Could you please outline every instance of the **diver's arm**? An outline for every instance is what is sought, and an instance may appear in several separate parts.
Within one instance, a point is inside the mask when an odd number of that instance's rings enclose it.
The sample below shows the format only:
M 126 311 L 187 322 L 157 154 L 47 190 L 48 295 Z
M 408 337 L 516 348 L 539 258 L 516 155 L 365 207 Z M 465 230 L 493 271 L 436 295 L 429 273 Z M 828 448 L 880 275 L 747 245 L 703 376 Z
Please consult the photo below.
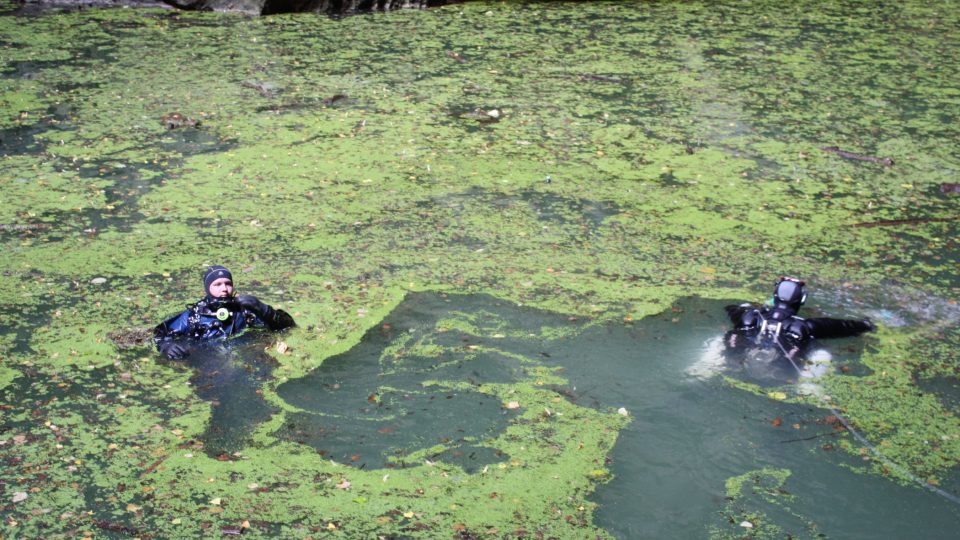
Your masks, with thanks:
M 858 320 L 827 318 L 811 318 L 805 319 L 805 323 L 813 338 L 835 338 L 852 337 L 867 332 L 875 331 L 875 327 L 869 319 Z
M 251 295 L 243 295 L 237 297 L 236 302 L 243 308 L 253 313 L 272 330 L 276 331 L 295 326 L 294 320 L 288 313 L 283 310 L 275 309 Z
M 738 328 L 749 326 L 751 325 L 744 320 L 746 314 L 756 310 L 756 306 L 747 303 L 736 305 L 728 305 L 724 308 L 726 311 L 731 322 Z
M 191 311 L 187 310 L 180 314 L 167 320 L 155 327 L 154 332 L 154 341 L 158 351 L 171 359 L 180 359 L 190 354 L 188 349 L 174 340 L 185 335 L 189 328 L 188 318 Z

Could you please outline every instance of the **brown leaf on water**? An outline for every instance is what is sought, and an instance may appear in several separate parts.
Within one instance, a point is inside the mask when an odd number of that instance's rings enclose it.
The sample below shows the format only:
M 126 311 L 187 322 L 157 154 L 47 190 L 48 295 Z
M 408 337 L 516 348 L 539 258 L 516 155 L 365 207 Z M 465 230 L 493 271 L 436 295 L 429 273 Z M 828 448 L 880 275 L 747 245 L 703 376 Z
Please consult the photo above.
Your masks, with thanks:
M 446 51 L 446 56 L 455 60 L 460 63 L 465 63 L 468 61 L 464 58 L 458 53 L 454 51 Z
M 771 423 L 772 427 L 781 427 L 782 423 L 782 419 L 779 417 L 775 417 Z

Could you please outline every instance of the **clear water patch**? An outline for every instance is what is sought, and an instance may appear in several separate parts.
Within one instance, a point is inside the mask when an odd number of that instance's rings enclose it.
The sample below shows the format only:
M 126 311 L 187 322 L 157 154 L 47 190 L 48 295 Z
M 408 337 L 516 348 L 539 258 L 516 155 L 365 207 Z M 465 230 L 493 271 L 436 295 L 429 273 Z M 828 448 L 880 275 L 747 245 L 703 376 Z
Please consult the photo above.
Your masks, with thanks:
M 618 538 L 690 537 L 731 532 L 730 516 L 761 516 L 787 534 L 801 537 L 850 530 L 847 520 L 860 530 L 879 536 L 890 530 L 925 538 L 958 522 L 957 509 L 932 493 L 876 476 L 857 474 L 868 463 L 839 449 L 849 437 L 828 411 L 771 396 L 801 394 L 805 382 L 791 366 L 773 361 L 743 367 L 751 359 L 723 357 L 717 369 L 708 373 L 690 373 L 728 329 L 722 301 L 691 298 L 677 303 L 664 313 L 632 323 L 597 324 L 560 314 L 532 309 L 484 295 L 413 293 L 350 351 L 331 358 L 311 374 L 278 386 L 278 395 L 299 411 L 289 414 L 277 437 L 311 446 L 326 457 L 359 467 L 401 467 L 420 458 L 460 465 L 470 475 L 511 458 L 498 450 L 496 440 L 515 421 L 505 400 L 489 390 L 500 384 L 536 384 L 533 379 L 546 373 L 563 377 L 568 383 L 543 385 L 577 405 L 602 410 L 621 410 L 633 419 L 607 457 L 612 480 L 595 491 L 596 523 Z M 768 488 L 763 480 L 740 505 L 732 504 L 726 481 L 760 469 L 787 470 L 787 478 Z M 858 364 L 864 347 L 849 340 L 826 341 L 814 356 L 830 353 L 830 373 Z M 770 395 L 739 390 L 730 380 L 765 386 Z M 839 501 L 857 498 L 838 512 Z
M 404 466 L 408 455 L 428 448 L 433 459 L 461 463 L 471 469 L 503 458 L 495 451 L 476 449 L 473 444 L 499 436 L 516 414 L 484 385 L 512 384 L 529 377 L 524 359 L 518 358 L 512 341 L 491 328 L 505 329 L 510 325 L 503 315 L 512 316 L 509 303 L 484 295 L 469 296 L 411 293 L 386 319 L 366 333 L 359 344 L 347 352 L 328 359 L 308 376 L 279 385 L 278 395 L 301 412 L 288 414 L 287 421 L 277 434 L 281 438 L 312 446 L 325 457 L 367 468 Z

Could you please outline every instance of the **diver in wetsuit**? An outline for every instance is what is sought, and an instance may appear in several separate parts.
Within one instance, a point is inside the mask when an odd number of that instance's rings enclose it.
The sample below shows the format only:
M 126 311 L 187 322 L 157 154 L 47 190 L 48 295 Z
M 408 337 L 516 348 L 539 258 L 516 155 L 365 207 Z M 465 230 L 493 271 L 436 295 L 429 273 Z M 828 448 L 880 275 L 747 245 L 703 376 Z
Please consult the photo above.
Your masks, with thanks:
M 154 339 L 157 349 L 167 357 L 173 359 L 179 359 L 189 355 L 190 350 L 183 342 L 189 339 L 204 341 L 223 339 L 240 332 L 249 327 L 267 327 L 271 330 L 281 330 L 295 325 L 293 318 L 283 310 L 275 309 L 251 295 L 235 296 L 232 275 L 228 269 L 222 266 L 212 266 L 204 273 L 203 280 L 205 295 L 199 302 L 189 306 L 184 312 L 161 323 L 154 330 Z
M 730 305 L 725 308 L 735 328 L 725 335 L 724 342 L 727 351 L 741 351 L 755 347 L 775 347 L 788 359 L 793 362 L 800 358 L 814 339 L 850 337 L 876 330 L 870 319 L 857 320 L 826 318 L 802 318 L 796 315 L 807 297 L 804 282 L 791 277 L 782 277 L 775 285 L 772 307 L 749 304 Z

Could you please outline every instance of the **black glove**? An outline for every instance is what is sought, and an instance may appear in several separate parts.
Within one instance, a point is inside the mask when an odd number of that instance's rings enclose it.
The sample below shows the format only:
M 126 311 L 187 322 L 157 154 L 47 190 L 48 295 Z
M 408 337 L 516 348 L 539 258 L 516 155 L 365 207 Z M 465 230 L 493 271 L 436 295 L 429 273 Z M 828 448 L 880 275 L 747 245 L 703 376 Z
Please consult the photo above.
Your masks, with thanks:
M 171 341 L 167 341 L 161 343 L 158 347 L 161 353 L 171 359 L 181 359 L 189 355 L 189 350 L 184 346 Z
M 281 309 L 274 310 L 275 314 L 272 321 L 267 321 L 273 330 L 280 330 L 296 326 L 294 319 L 285 311 Z
M 255 297 L 250 295 L 243 295 L 236 298 L 236 302 L 242 308 L 254 313 L 273 330 L 280 330 L 291 327 L 296 325 L 293 319 L 287 312 L 281 310 L 277 310 L 259 300 Z
M 265 311 L 270 307 L 258 299 L 254 296 L 250 295 L 242 295 L 237 297 L 236 298 L 236 303 L 242 308 L 262 316 Z
M 251 295 L 241 295 L 236 298 L 237 304 L 244 309 L 252 312 L 265 322 L 269 324 L 271 323 L 275 315 L 273 308 Z

